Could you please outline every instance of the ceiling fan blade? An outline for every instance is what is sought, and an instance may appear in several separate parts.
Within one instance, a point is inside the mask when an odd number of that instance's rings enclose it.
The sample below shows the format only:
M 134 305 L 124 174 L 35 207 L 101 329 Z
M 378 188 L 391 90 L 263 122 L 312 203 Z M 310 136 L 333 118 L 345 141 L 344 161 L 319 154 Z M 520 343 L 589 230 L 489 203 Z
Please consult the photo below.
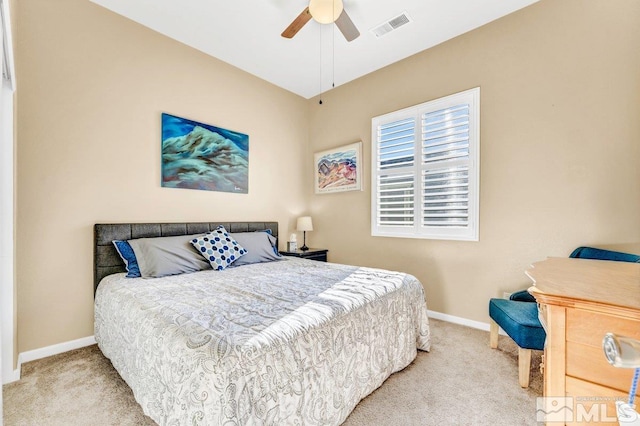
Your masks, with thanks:
M 291 38 L 295 36 L 299 31 L 312 17 L 309 11 L 308 7 L 304 9 L 284 31 L 280 36 L 287 38 Z
M 343 11 L 335 22 L 335 23 L 348 42 L 350 42 L 357 38 L 360 34 L 360 33 L 346 12 L 343 8 Z

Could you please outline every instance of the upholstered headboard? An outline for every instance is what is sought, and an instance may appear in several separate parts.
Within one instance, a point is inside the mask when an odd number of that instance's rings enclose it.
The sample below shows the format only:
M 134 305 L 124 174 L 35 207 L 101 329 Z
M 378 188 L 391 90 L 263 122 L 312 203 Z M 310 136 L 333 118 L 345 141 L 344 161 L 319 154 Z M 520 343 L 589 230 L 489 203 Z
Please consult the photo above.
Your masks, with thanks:
M 270 229 L 274 237 L 278 238 L 278 222 L 198 222 L 196 223 L 149 223 L 95 224 L 94 229 L 94 293 L 103 277 L 112 274 L 126 271 L 124 263 L 112 244 L 112 240 L 126 240 L 140 238 L 185 235 L 204 233 L 214 230 L 217 226 L 222 225 L 230 232 L 250 232 Z

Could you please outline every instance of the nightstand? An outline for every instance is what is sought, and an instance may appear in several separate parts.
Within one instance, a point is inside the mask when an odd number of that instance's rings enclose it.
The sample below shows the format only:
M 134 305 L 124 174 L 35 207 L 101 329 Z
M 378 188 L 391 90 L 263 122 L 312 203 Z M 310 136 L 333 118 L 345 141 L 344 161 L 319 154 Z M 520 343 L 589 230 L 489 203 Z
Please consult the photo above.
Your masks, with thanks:
M 278 252 L 282 255 L 296 257 L 323 262 L 327 262 L 327 255 L 328 249 L 314 248 L 310 248 L 305 251 L 300 250 L 290 251 L 282 251 Z

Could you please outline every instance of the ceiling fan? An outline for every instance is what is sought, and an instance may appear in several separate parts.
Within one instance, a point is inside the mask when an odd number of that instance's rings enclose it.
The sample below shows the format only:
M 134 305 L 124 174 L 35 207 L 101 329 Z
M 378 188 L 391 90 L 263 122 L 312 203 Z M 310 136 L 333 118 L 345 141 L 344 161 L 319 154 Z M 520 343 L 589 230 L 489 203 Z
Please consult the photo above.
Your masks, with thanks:
M 286 38 L 293 38 L 303 26 L 312 18 L 322 24 L 328 24 L 335 23 L 348 42 L 352 41 L 360 35 L 360 33 L 344 9 L 342 0 L 310 0 L 309 5 L 303 10 L 285 30 L 281 35 Z

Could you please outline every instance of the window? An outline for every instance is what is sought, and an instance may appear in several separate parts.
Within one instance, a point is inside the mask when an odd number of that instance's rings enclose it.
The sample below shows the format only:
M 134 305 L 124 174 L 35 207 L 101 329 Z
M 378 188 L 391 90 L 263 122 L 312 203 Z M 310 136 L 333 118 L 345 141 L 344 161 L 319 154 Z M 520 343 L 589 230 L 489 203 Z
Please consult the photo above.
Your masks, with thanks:
M 378 236 L 478 241 L 479 201 L 479 107 L 480 88 L 470 90 L 376 117 L 372 119 L 372 236 Z

